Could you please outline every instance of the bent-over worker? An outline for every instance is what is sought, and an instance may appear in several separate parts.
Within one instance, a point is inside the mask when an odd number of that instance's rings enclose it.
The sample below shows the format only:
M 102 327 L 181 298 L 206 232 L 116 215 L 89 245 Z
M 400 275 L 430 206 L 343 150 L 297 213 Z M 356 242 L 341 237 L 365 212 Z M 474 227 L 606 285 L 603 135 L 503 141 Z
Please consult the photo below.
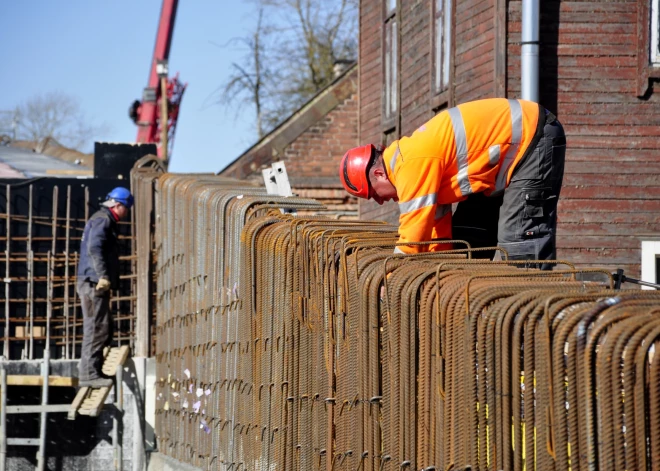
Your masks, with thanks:
M 118 186 L 108 194 L 100 209 L 90 217 L 85 226 L 82 239 L 77 274 L 77 290 L 80 297 L 83 314 L 83 339 L 81 356 L 79 364 L 79 385 L 93 387 L 112 386 L 112 379 L 102 375 L 103 348 L 111 342 L 110 289 L 119 287 L 119 260 L 117 226 L 118 221 L 126 218 L 134 201 L 133 197 L 128 189 Z
M 399 202 L 399 243 L 422 242 L 438 239 L 458 239 L 470 241 L 473 247 L 500 246 L 508 252 L 510 260 L 550 260 L 555 258 L 556 212 L 563 177 L 566 142 L 563 128 L 554 115 L 537 103 L 521 100 L 496 98 L 468 102 L 443 111 L 421 126 L 409 137 L 404 137 L 385 148 L 371 144 L 349 150 L 340 163 L 339 176 L 346 190 L 356 197 L 375 200 L 378 204 L 391 200 Z M 449 248 L 446 243 L 425 245 L 398 245 L 394 252 L 408 254 Z M 453 215 L 452 203 L 459 203 Z

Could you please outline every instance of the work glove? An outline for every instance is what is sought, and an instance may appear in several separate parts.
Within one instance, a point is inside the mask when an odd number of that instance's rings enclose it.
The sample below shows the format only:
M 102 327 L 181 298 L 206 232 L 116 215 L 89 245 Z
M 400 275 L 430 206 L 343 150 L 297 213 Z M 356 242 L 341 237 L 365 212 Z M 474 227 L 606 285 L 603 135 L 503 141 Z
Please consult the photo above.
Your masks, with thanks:
M 100 278 L 96 286 L 96 290 L 101 292 L 105 292 L 109 290 L 111 286 L 111 285 L 110 281 L 106 278 L 102 277 L 104 278 Z

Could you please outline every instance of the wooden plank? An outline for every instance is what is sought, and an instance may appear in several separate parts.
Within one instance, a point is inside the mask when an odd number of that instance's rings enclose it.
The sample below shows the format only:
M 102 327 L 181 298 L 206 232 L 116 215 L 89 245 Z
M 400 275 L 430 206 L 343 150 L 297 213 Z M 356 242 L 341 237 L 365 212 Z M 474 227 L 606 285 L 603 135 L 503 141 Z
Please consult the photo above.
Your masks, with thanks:
M 38 375 L 7 375 L 7 384 L 13 386 L 43 386 L 43 377 Z M 57 376 L 49 376 L 48 383 L 49 386 L 62 387 L 73 387 L 78 385 L 78 378 Z
M 587 248 L 563 248 L 558 251 L 561 259 L 570 261 L 576 264 L 583 264 L 588 263 L 603 266 L 608 266 L 626 264 L 632 264 L 640 260 L 640 250 L 630 249 L 609 249 Z
M 101 387 L 103 388 L 91 389 L 88 396 L 85 397 L 78 411 L 79 415 L 85 415 L 93 417 L 97 417 L 101 410 L 110 391 L 111 387 Z
M 621 139 L 620 145 L 626 147 L 629 142 L 638 139 L 643 139 L 648 136 L 656 137 L 660 136 L 660 127 L 656 126 L 635 126 L 606 124 L 604 123 L 600 125 L 590 126 L 574 124 L 570 128 L 570 136 L 572 140 L 584 138 L 588 136 L 609 137 L 624 137 L 627 139 Z M 656 148 L 660 147 L 660 142 L 656 141 L 656 145 L 651 148 Z
M 621 224 L 647 224 L 657 228 L 660 223 L 660 214 L 654 214 L 638 212 L 610 212 L 606 213 L 590 212 L 583 211 L 581 207 L 576 210 L 569 210 L 565 208 L 562 200 L 560 199 L 559 204 L 558 219 L 560 222 L 560 227 L 564 222 L 569 223 L 587 224 L 596 223 L 602 223 L 614 225 Z
M 540 54 L 542 56 L 546 54 L 548 55 L 552 52 L 562 57 L 565 56 L 572 56 L 576 57 L 581 56 L 589 57 L 598 56 L 613 56 L 630 57 L 635 55 L 635 52 L 629 44 L 625 45 L 607 45 L 600 47 L 600 46 L 580 44 L 559 44 L 555 46 L 541 46 Z
M 558 104 L 595 103 L 635 103 L 639 101 L 635 96 L 628 93 L 612 92 L 605 90 L 598 92 L 575 92 L 567 91 L 557 97 Z
M 614 19 L 621 18 L 622 14 L 634 14 L 634 10 L 637 2 L 633 0 L 613 2 L 609 2 L 605 3 L 596 1 L 577 1 L 567 2 L 558 0 L 553 3 L 560 3 L 560 9 L 562 16 L 562 20 L 572 18 L 573 14 L 584 13 L 593 21 L 595 20 L 594 16 L 604 17 L 609 16 Z M 545 0 L 549 4 L 553 2 Z
M 565 173 L 563 180 L 563 189 L 573 185 L 590 186 L 595 186 L 607 184 L 611 186 L 617 187 L 621 186 L 626 187 L 660 187 L 660 176 L 653 174 L 621 174 L 617 173 L 613 174 L 585 174 Z
M 595 1 L 575 2 L 569 2 L 561 1 L 559 5 L 562 22 L 572 22 L 587 23 L 605 19 L 611 22 L 624 21 L 622 20 L 631 21 L 636 20 L 635 11 L 636 1 L 604 3 Z M 509 5 L 509 12 L 512 17 L 520 20 L 522 9 L 522 2 L 511 2 Z M 544 0 L 544 6 L 549 6 L 556 2 Z M 558 8 L 555 4 L 553 8 Z
M 559 210 L 591 212 L 599 211 L 600 212 L 645 212 L 656 213 L 660 212 L 660 200 L 626 200 L 622 201 L 612 200 L 576 199 L 559 200 Z
M 559 91 L 563 92 L 603 92 L 605 91 L 615 93 L 634 93 L 634 84 L 631 86 L 629 79 L 625 77 L 622 79 L 617 79 L 606 76 L 601 76 L 600 78 L 584 79 L 560 79 L 557 86 Z
M 571 56 L 561 57 L 561 62 L 557 65 L 558 68 L 577 67 L 583 66 L 586 68 L 609 67 L 636 67 L 636 61 L 634 57 L 630 56 L 618 56 L 614 57 L 608 56 L 583 56 L 577 57 Z M 507 62 L 509 70 L 510 69 L 520 72 L 520 65 L 521 61 L 519 57 L 509 57 Z M 511 55 L 515 48 L 518 53 L 521 51 L 514 45 L 509 45 L 508 49 Z
M 30 334 L 29 329 L 26 329 L 25 326 L 15 326 L 15 336 L 17 337 L 24 338 L 29 337 Z M 33 337 L 38 338 L 45 337 L 45 327 L 41 326 L 33 326 Z
M 592 135 L 588 136 L 576 135 L 571 135 L 566 138 L 571 140 L 569 146 L 577 148 L 600 148 L 623 149 L 657 149 L 660 143 L 657 137 L 652 137 L 631 135 L 624 138 L 621 136 L 610 136 Z
M 78 391 L 71 405 L 71 408 L 67 414 L 67 420 L 75 420 L 76 415 L 80 406 L 87 395 L 90 389 L 89 387 L 81 387 Z
M 635 165 L 622 164 L 621 162 L 605 161 L 574 161 L 567 159 L 565 166 L 565 173 L 574 173 L 607 174 L 611 173 L 632 174 L 660 175 L 660 162 L 655 162 L 639 163 Z M 594 151 L 592 156 L 599 157 L 598 151 Z
M 576 221 L 569 221 L 565 215 L 563 215 L 557 229 L 557 238 L 580 236 L 614 236 L 618 237 L 625 236 L 633 236 L 639 241 L 635 234 L 641 234 L 657 232 L 660 228 L 660 224 L 644 223 L 614 223 L 607 221 L 590 222 Z
M 660 127 L 660 109 L 653 109 L 649 108 L 645 110 L 640 109 L 638 114 L 609 114 L 609 125 L 616 125 L 626 127 L 629 134 L 637 133 L 637 127 L 646 126 L 651 126 Z M 563 109 L 559 120 L 567 131 L 574 132 L 573 126 L 603 126 L 603 117 L 599 114 L 591 114 L 585 111 L 581 111 L 574 113 L 568 113 Z
M 610 118 L 631 117 L 641 114 L 649 118 L 660 110 L 660 103 L 650 102 L 634 102 L 610 103 L 564 103 L 559 110 L 562 115 L 562 122 L 567 118 L 576 118 L 580 115 L 592 115 L 601 118 L 601 123 L 604 124 L 610 123 Z
M 129 351 L 129 347 L 125 345 L 120 347 L 115 347 L 110 350 L 104 359 L 104 362 L 102 366 L 102 372 L 109 376 L 113 376 L 116 374 L 117 368 L 122 366 L 125 362 L 128 357 Z
M 559 23 L 553 22 L 541 22 L 540 27 L 541 37 L 552 35 L 582 34 L 615 35 L 636 34 L 636 25 L 622 22 L 613 22 L 609 23 L 599 22 L 590 22 L 586 23 L 580 22 L 563 22 Z M 522 30 L 522 22 L 516 21 L 509 26 L 510 33 L 521 34 Z
M 631 66 L 619 66 L 608 64 L 606 66 L 600 67 L 596 66 L 588 67 L 583 67 L 577 66 L 571 67 L 561 66 L 557 68 L 557 76 L 559 81 L 570 79 L 585 80 L 608 79 L 627 80 L 631 80 L 636 77 L 637 69 Z
M 629 46 L 635 44 L 636 40 L 636 32 L 631 28 L 624 32 L 616 34 L 605 34 L 598 32 L 594 33 L 590 32 L 570 32 L 564 31 L 560 26 L 559 33 L 555 38 L 558 40 L 554 42 L 543 41 L 546 46 L 555 44 L 580 45 L 588 45 L 599 50 L 604 46 L 613 45 L 625 45 Z
M 557 238 L 557 248 L 564 248 L 609 249 L 620 249 L 641 250 L 641 243 L 638 237 L 631 236 L 625 237 L 620 234 L 606 235 L 589 235 L 581 234 L 576 237 L 562 237 L 560 232 Z
M 634 278 L 639 279 L 641 274 L 641 267 L 639 263 L 635 264 L 615 263 L 602 263 L 598 264 L 590 263 L 580 263 L 578 268 L 593 268 L 604 269 L 613 273 L 619 268 L 623 269 L 625 274 Z M 639 289 L 639 287 L 633 284 L 624 284 L 621 289 Z
M 653 170 L 655 164 L 660 163 L 660 154 L 657 149 L 622 149 L 595 147 L 593 148 L 575 148 L 571 147 L 570 137 L 568 138 L 567 161 L 578 164 L 597 161 L 609 164 L 617 163 L 622 172 L 644 174 L 653 174 L 658 172 Z
M 78 170 L 79 169 L 47 169 L 45 174 L 52 175 L 61 175 L 84 176 L 93 176 L 93 171 L 91 170 L 82 169 Z
M 624 200 L 628 199 L 635 200 L 656 200 L 660 199 L 660 186 L 651 187 L 629 186 L 600 185 L 592 186 L 571 186 L 563 185 L 561 195 L 562 199 L 599 199 L 604 200 L 617 199 Z

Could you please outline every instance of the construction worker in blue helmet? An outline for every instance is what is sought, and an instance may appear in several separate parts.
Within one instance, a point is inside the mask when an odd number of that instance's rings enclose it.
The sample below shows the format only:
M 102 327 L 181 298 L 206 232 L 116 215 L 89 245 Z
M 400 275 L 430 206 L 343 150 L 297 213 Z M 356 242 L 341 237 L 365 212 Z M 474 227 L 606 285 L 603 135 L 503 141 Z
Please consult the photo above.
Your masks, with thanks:
M 112 386 L 112 379 L 102 374 L 103 348 L 111 342 L 110 290 L 118 288 L 119 276 L 118 221 L 128 218 L 129 210 L 135 201 L 130 191 L 118 186 L 108 193 L 99 210 L 92 215 L 85 225 L 80 250 L 80 257 L 77 269 L 77 290 L 80 298 L 83 314 L 83 340 L 79 368 L 79 385 L 96 388 Z

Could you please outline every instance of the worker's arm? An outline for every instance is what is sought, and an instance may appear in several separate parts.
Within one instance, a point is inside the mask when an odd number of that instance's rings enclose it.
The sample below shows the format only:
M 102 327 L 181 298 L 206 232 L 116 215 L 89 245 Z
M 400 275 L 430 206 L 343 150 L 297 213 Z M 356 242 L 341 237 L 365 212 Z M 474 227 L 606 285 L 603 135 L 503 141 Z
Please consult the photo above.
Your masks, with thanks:
M 98 218 L 91 219 L 88 223 L 90 226 L 88 232 L 87 255 L 91 261 L 93 267 L 96 273 L 99 278 L 108 278 L 107 265 L 104 254 L 104 246 L 106 241 L 110 222 L 105 218 L 96 217 Z
M 442 205 L 438 204 L 436 210 L 433 230 L 432 233 L 432 239 L 443 239 L 447 240 L 452 239 L 452 208 L 451 204 Z M 429 247 L 429 251 L 435 251 L 450 250 L 454 248 L 452 244 L 431 244 Z
M 397 168 L 396 178 L 400 212 L 399 223 L 399 242 L 420 242 L 429 241 L 434 238 L 451 239 L 451 205 L 437 205 L 437 193 L 444 169 L 442 158 L 418 158 L 408 159 L 404 158 Z M 425 245 L 398 246 L 396 252 L 409 254 L 451 248 L 433 244 Z

